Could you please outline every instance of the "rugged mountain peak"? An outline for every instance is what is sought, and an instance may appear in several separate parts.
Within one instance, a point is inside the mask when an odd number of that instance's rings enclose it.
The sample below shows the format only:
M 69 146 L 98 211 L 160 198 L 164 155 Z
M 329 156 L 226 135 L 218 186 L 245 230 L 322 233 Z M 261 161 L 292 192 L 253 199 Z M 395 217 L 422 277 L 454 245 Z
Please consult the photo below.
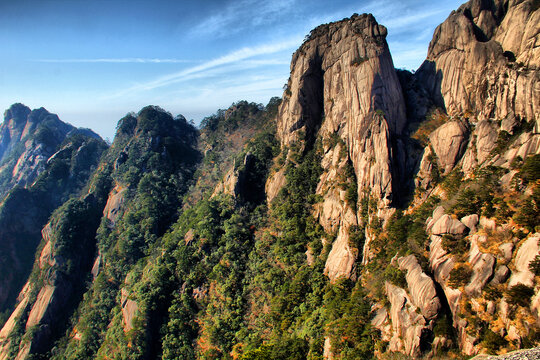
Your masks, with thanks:
M 291 63 L 291 75 L 284 94 L 284 100 L 279 110 L 278 121 L 278 135 L 284 145 L 290 144 L 298 135 L 298 130 L 304 130 L 307 139 L 312 138 L 323 122 L 323 116 L 334 133 L 344 122 L 354 123 L 358 130 L 366 128 L 371 119 L 367 114 L 372 114 L 379 110 L 385 113 L 385 118 L 389 125 L 390 131 L 400 133 L 405 123 L 403 100 L 385 39 L 387 32 L 385 27 L 378 24 L 372 14 L 362 14 L 338 22 L 322 25 L 314 29 L 300 48 L 294 53 Z
M 355 211 L 364 198 L 375 198 L 375 209 L 387 209 L 395 200 L 397 180 L 400 176 L 396 159 L 402 150 L 397 139 L 406 125 L 406 119 L 404 99 L 385 38 L 387 34 L 386 28 L 378 24 L 371 14 L 356 15 L 338 22 L 322 25 L 313 30 L 293 56 L 291 63 L 291 73 L 277 117 L 277 134 L 284 147 L 298 147 L 305 152 L 312 148 L 318 138 L 323 144 L 323 172 L 316 192 L 325 200 L 316 206 L 315 214 L 321 224 L 327 232 L 338 234 L 327 262 L 326 271 L 332 280 L 340 276 L 351 276 L 355 261 L 362 249 L 353 249 L 349 244 L 349 232 L 362 222 Z M 276 173 L 267 184 L 270 200 L 274 197 L 280 184 L 285 184 L 283 171 Z M 346 173 L 351 169 L 355 180 L 346 189 L 342 188 L 341 174 Z
M 8 122 L 11 120 L 16 121 L 14 122 L 19 123 L 26 120 L 27 117 L 31 110 L 26 106 L 20 103 L 16 103 L 12 105 L 11 104 L 10 108 L 5 111 L 4 116 L 4 121 Z
M 92 137 L 101 141 L 98 135 L 87 130 L 78 131 L 75 127 L 60 120 L 56 114 L 52 114 L 43 108 L 32 110 L 21 104 L 14 104 L 5 113 L 5 120 L 0 126 L 0 160 L 2 165 L 0 169 L 0 196 L 4 196 L 15 185 L 28 186 L 45 170 L 47 159 L 55 153 L 68 136 L 76 133 L 88 135 L 92 133 Z
M 429 47 L 427 59 L 418 71 L 416 75 L 431 93 L 435 95 L 435 102 L 446 109 L 448 115 L 474 115 L 474 121 L 493 119 L 497 120 L 518 118 L 536 121 L 537 132 L 540 127 L 540 96 L 538 83 L 540 78 L 538 70 L 540 56 L 538 48 L 540 25 L 540 12 L 536 0 L 518 1 L 471 0 L 452 13 L 436 30 Z
M 16 103 L 4 112 L 4 121 L 0 126 L 0 160 L 4 158 L 9 151 L 14 147 L 14 144 L 20 140 L 21 136 L 29 114 L 31 110 L 23 104 Z

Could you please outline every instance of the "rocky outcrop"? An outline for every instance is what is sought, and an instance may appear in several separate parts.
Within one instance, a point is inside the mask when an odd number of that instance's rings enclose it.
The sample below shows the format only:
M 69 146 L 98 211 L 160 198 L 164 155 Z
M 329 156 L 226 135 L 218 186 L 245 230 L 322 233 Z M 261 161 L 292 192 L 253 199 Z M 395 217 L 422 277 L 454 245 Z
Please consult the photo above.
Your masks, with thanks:
M 384 208 L 391 204 L 396 194 L 395 187 L 399 172 L 396 165 L 397 147 L 396 136 L 402 133 L 406 123 L 405 106 L 400 86 L 385 39 L 387 33 L 386 28 L 378 24 L 372 16 L 364 14 L 316 28 L 293 56 L 291 64 L 291 74 L 277 118 L 277 133 L 283 147 L 288 147 L 299 141 L 303 150 L 312 147 L 316 137 L 321 137 L 326 144 L 324 151 L 323 171 L 317 193 L 324 196 L 325 202 L 317 212 L 325 229 L 331 229 L 339 236 L 334 243 L 326 270 L 332 279 L 338 276 L 349 276 L 357 253 L 347 245 L 348 241 L 347 228 L 358 223 L 355 214 L 349 214 L 356 204 L 343 205 L 343 196 L 338 190 L 328 194 L 327 190 L 340 183 L 338 169 L 342 169 L 345 162 L 350 161 L 356 178 L 358 198 L 369 196 L 377 200 L 379 207 Z M 281 182 L 270 178 L 267 186 L 272 196 Z M 339 153 L 346 155 L 339 158 Z
M 22 138 L 23 132 L 27 124 L 27 119 L 31 109 L 22 104 L 18 103 L 13 105 L 4 112 L 4 121 L 0 126 L 0 160 L 3 160 L 18 143 Z
M 3 177 L 4 180 L 9 179 L 0 188 L 7 189 L 22 175 L 21 182 L 34 181 L 25 187 L 14 187 L 0 203 L 0 248 L 3 254 L 0 260 L 0 271 L 3 275 L 0 279 L 0 312 L 15 306 L 15 299 L 31 270 L 35 252 L 42 238 L 44 239 L 45 249 L 51 251 L 50 244 L 51 231 L 49 226 L 45 226 L 53 210 L 72 195 L 78 193 L 87 180 L 107 146 L 103 141 L 78 130 L 65 134 L 65 130 L 72 128 L 44 110 L 37 110 L 29 113 L 26 121 L 38 124 L 33 133 L 27 127 L 22 135 L 26 140 L 18 144 L 17 149 L 25 149 L 9 177 Z M 64 145 L 48 158 L 43 157 L 51 151 L 43 143 L 56 143 L 61 140 Z M 8 157 L 2 171 L 8 171 L 15 160 Z M 22 160 L 27 156 L 37 156 L 28 162 Z M 21 144 L 29 148 L 20 148 Z M 38 262 L 43 263 L 43 256 Z M 31 180 L 37 176 L 39 180 Z
M 3 162 L 0 173 L 10 177 L 9 181 L 0 184 L 0 195 L 4 195 L 9 189 L 15 185 L 25 186 L 32 183 L 37 177 L 46 168 L 47 160 L 55 153 L 57 148 L 71 131 L 75 131 L 74 127 L 59 120 L 57 115 L 52 114 L 43 108 L 31 110 L 21 104 L 15 104 L 6 111 L 4 121 L 0 127 L 0 158 Z
M 103 212 L 103 214 L 109 222 L 109 226 L 114 227 L 118 218 L 122 214 L 127 188 L 120 185 L 116 185 L 111 191 Z
M 464 225 L 468 227 L 471 233 L 476 232 L 478 223 L 479 221 L 479 216 L 476 214 L 472 214 L 464 217 L 460 220 Z
M 467 227 L 457 219 L 453 219 L 450 215 L 445 214 L 435 221 L 431 229 L 432 235 L 438 235 L 449 234 L 460 235 L 466 233 Z
M 432 279 L 423 272 L 415 256 L 410 254 L 409 256 L 398 259 L 398 264 L 400 269 L 406 271 L 406 278 L 408 289 L 414 304 L 420 309 L 423 316 L 428 320 L 434 319 L 437 315 L 441 307 L 440 301 L 437 295 L 435 285 Z
M 403 289 L 387 282 L 385 285 L 385 290 L 390 303 L 390 318 L 392 322 L 393 335 L 389 342 L 389 351 L 401 352 L 411 357 L 418 357 L 421 353 L 421 343 L 423 336 L 423 332 L 430 328 L 425 318 L 416 310 L 418 309 L 411 301 L 406 291 Z
M 443 173 L 448 173 L 453 169 L 455 165 L 461 158 L 467 147 L 470 132 L 466 123 L 461 121 L 451 121 L 438 128 L 429 136 L 430 142 L 435 153 L 439 167 Z
M 490 254 L 481 252 L 478 243 L 479 236 L 474 235 L 469 238 L 471 243 L 468 260 L 472 267 L 473 274 L 469 282 L 465 287 L 465 292 L 471 296 L 477 296 L 481 295 L 481 291 L 482 289 L 492 277 L 496 260 L 494 256 Z
M 525 1 L 512 0 L 507 3 L 493 1 L 469 1 L 451 14 L 436 30 L 429 47 L 427 59 L 417 73 L 432 90 L 441 94 L 440 101 L 450 115 L 473 113 L 478 120 L 486 120 L 493 118 L 501 120 L 509 116 L 536 120 L 538 129 L 540 107 L 538 65 L 538 28 L 540 13 L 533 0 Z
M 540 348 L 537 347 L 530 349 L 513 351 L 506 354 L 497 356 L 493 355 L 481 354 L 470 359 L 473 360 L 534 360 L 540 358 Z
M 534 275 L 529 268 L 529 264 L 536 256 L 540 254 L 539 244 L 540 238 L 540 234 L 536 233 L 525 240 L 517 250 L 514 261 L 516 271 L 511 275 L 508 286 L 516 285 L 519 283 L 529 286 L 533 286 Z
M 130 331 L 133 327 L 133 320 L 134 320 L 138 310 L 138 306 L 137 302 L 129 298 L 129 294 L 126 289 L 122 288 L 121 293 L 121 301 L 122 313 L 124 321 L 124 331 L 126 332 Z
M 55 215 L 42 231 L 43 240 L 45 244 L 37 260 L 39 265 L 37 269 L 40 282 L 30 279 L 24 289 L 36 288 L 37 295 L 32 296 L 28 290 L 22 295 L 18 308 L 26 302 L 28 307 L 27 318 L 16 318 L 17 322 L 23 321 L 26 337 L 22 338 L 18 346 L 19 352 L 16 359 L 25 359 L 30 353 L 42 353 L 47 351 L 52 339 L 60 335 L 67 323 L 74 300 L 79 295 L 87 274 L 89 274 L 93 261 L 93 242 L 101 213 L 93 196 L 88 194 L 83 200 L 73 201 L 69 204 L 70 209 Z M 13 327 L 3 330 L 8 338 L 12 335 Z M 73 218 L 79 219 L 76 225 L 70 225 L 69 232 L 65 227 L 67 223 L 74 224 Z M 73 242 L 69 236 L 77 236 L 77 242 Z
M 270 175 L 265 185 L 265 190 L 268 204 L 271 204 L 272 202 L 277 196 L 282 187 L 286 184 L 285 172 L 285 168 L 281 168 L 276 172 Z
M 463 158 L 462 165 L 463 171 L 466 173 L 470 173 L 476 166 L 481 165 L 489 158 L 496 145 L 498 137 L 498 126 L 492 122 L 487 120 L 484 120 L 479 122 L 476 126 L 472 136 L 472 139 Z
M 248 178 L 250 174 L 254 170 L 256 159 L 251 153 L 247 153 L 244 157 L 243 165 L 238 168 L 235 163 L 226 174 L 223 180 L 217 184 L 212 195 L 214 197 L 222 193 L 230 195 L 241 201 L 249 201 L 259 197 L 262 194 L 253 194 L 257 191 L 251 188 L 251 183 L 253 179 Z M 270 198 L 268 202 L 272 202 Z
M 511 0 L 506 4 L 501 1 L 481 1 L 471 0 L 455 11 L 436 29 L 428 50 L 428 57 L 416 74 L 429 91 L 440 95 L 437 100 L 440 105 L 444 106 L 449 115 L 473 115 L 477 120 L 504 119 L 508 117 L 518 117 L 536 121 L 537 131 L 540 124 L 540 107 L 538 62 L 538 28 L 540 13 L 532 0 L 525 1 Z

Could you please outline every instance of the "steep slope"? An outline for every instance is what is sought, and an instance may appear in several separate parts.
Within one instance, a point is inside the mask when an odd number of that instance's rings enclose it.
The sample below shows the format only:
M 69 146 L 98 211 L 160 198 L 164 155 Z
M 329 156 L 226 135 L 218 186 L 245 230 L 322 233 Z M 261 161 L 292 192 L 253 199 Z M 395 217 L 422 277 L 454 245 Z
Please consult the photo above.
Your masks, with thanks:
M 127 270 L 141 258 L 152 251 L 156 238 L 162 234 L 175 217 L 180 195 L 186 189 L 198 156 L 194 147 L 196 143 L 196 131 L 182 116 L 175 119 L 159 108 L 148 107 L 141 110 L 137 116 L 128 115 L 119 122 L 117 135 L 113 144 L 107 152 L 83 195 L 79 198 L 72 198 L 57 209 L 42 232 L 43 238 L 33 272 L 19 297 L 18 306 L 2 330 L 1 334 L 2 358 L 14 358 L 21 359 L 40 354 L 48 357 L 55 341 L 64 335 L 65 328 L 69 329 L 68 319 L 73 315 L 86 291 L 86 281 L 94 275 L 94 279 L 106 266 L 112 279 L 108 280 L 103 276 L 94 282 L 94 286 L 107 286 L 117 289 Z M 102 288 L 101 298 L 106 296 L 106 288 Z
M 409 225 L 397 229 L 407 246 L 397 246 L 391 242 L 372 249 L 379 252 L 370 265 L 391 260 L 403 274 L 386 279 L 385 292 L 391 304 L 390 308 L 381 305 L 373 322 L 388 342 L 390 350 L 404 352 L 411 356 L 419 356 L 430 348 L 432 352 L 457 345 L 462 352 L 469 355 L 484 351 L 495 352 L 505 348 L 528 347 L 539 342 L 535 299 L 539 290 L 534 279 L 534 260 L 538 254 L 536 225 L 538 221 L 537 174 L 527 181 L 532 168 L 536 168 L 540 150 L 538 130 L 538 71 L 535 44 L 538 38 L 538 6 L 532 1 L 512 2 L 470 1 L 451 14 L 436 30 L 428 52 L 428 59 L 415 74 L 399 74 L 406 99 L 412 145 L 418 149 L 423 147 L 417 169 L 415 198 L 406 215 L 395 220 Z M 411 249 L 438 291 L 423 292 L 418 299 L 420 277 L 414 280 L 410 268 L 402 265 Z M 436 298 L 442 306 L 434 315 L 414 316 L 413 310 L 429 303 Z M 383 237 L 388 240 L 396 236 L 396 229 L 388 226 Z M 415 230 L 425 222 L 429 239 Z M 377 277 L 366 275 L 369 282 Z M 431 216 L 425 212 L 433 209 Z
M 89 130 L 76 128 L 59 120 L 57 116 L 48 112 L 42 108 L 33 111 L 21 104 L 13 104 L 5 113 L 5 120 L 0 126 L 0 155 L 1 159 L 0 174 L 0 221 L 1 225 L 0 238 L 0 248 L 3 254 L 0 264 L 0 271 L 3 275 L 0 281 L 0 313 L 7 314 L 31 269 L 35 251 L 41 237 L 40 232 L 54 209 L 63 203 L 69 196 L 79 193 L 97 164 L 106 145 L 97 135 Z M 2 318 L 2 325 L 7 318 Z
M 26 188 L 16 187 L 7 194 L 0 207 L 0 246 L 3 254 L 0 264 L 0 271 L 2 275 L 0 282 L 0 308 L 2 312 L 10 308 L 31 270 L 35 251 L 41 239 L 41 231 L 54 209 L 66 201 L 70 196 L 78 195 L 97 166 L 102 153 L 106 150 L 107 146 L 103 140 L 72 132 L 72 135 L 68 135 L 61 145 L 59 150 L 46 160 L 45 168 L 32 185 Z
M 398 158 L 404 150 L 398 139 L 406 125 L 405 105 L 400 86 L 385 39 L 387 31 L 383 26 L 377 24 L 373 16 L 363 14 L 339 22 L 321 26 L 313 30 L 307 40 L 293 56 L 291 64 L 291 74 L 277 120 L 278 135 L 283 147 L 290 148 L 295 144 L 305 151 L 312 147 L 317 137 L 322 143 L 323 157 L 322 161 L 323 171 L 316 191 L 324 200 L 316 206 L 316 217 L 327 232 L 338 235 L 328 259 L 326 270 L 332 280 L 340 276 L 350 277 L 356 259 L 363 250 L 351 248 L 348 242 L 351 228 L 365 225 L 365 220 L 357 216 L 357 206 L 361 212 L 365 199 L 376 199 L 376 209 L 387 210 L 398 197 L 400 173 Z M 268 181 L 269 201 L 276 195 L 280 187 L 275 184 L 283 184 L 283 172 L 279 172 Z M 352 168 L 353 178 L 344 179 L 353 183 L 343 185 L 342 174 L 347 173 L 348 166 Z

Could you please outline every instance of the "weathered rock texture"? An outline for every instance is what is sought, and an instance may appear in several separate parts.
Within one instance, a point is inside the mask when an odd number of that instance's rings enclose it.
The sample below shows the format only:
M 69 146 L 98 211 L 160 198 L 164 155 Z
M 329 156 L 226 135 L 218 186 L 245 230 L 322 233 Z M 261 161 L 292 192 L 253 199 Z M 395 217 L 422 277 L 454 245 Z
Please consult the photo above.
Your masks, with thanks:
M 332 279 L 341 276 L 350 276 L 357 250 L 348 248 L 348 228 L 358 223 L 352 204 L 343 204 L 343 193 L 328 190 L 339 183 L 338 176 L 348 160 L 352 164 L 357 181 L 356 188 L 360 199 L 368 193 L 377 200 L 382 208 L 388 207 L 394 200 L 397 174 L 395 136 L 401 134 L 406 123 L 405 106 L 400 86 L 385 39 L 388 30 L 376 22 L 373 16 L 365 14 L 338 22 L 320 26 L 312 31 L 308 39 L 293 56 L 291 64 L 291 74 L 278 115 L 277 133 L 282 145 L 287 147 L 300 140 L 302 149 L 311 148 L 317 135 L 327 142 L 337 137 L 344 148 L 337 146 L 326 146 L 324 150 L 323 173 L 317 192 L 324 197 L 324 202 L 318 210 L 319 219 L 325 230 L 339 234 L 327 262 L 327 272 Z M 276 192 L 276 186 L 283 182 L 271 178 L 267 186 L 272 198 Z
M 515 0 L 507 1 L 486 1 L 472 0 L 463 5 L 449 16 L 436 30 L 429 47 L 427 59 L 417 73 L 423 84 L 435 94 L 440 94 L 439 103 L 445 107 L 449 115 L 472 115 L 479 120 L 504 119 L 509 116 L 525 118 L 536 122 L 537 131 L 540 124 L 540 92 L 538 67 L 540 60 L 538 41 L 540 14 L 534 0 L 522 1 Z
M 421 353 L 421 344 L 422 334 L 429 326 L 425 318 L 421 315 L 405 290 L 386 282 L 385 287 L 386 293 L 390 302 L 390 318 L 392 322 L 393 335 L 389 343 L 389 350 L 404 353 L 411 357 L 418 357 Z
M 406 276 L 409 292 L 411 295 L 413 303 L 420 308 L 423 316 L 428 320 L 434 319 L 437 315 L 441 307 L 440 301 L 437 295 L 435 285 L 432 279 L 423 272 L 415 256 L 410 254 L 409 256 L 398 259 L 398 264 L 401 270 L 406 271 Z

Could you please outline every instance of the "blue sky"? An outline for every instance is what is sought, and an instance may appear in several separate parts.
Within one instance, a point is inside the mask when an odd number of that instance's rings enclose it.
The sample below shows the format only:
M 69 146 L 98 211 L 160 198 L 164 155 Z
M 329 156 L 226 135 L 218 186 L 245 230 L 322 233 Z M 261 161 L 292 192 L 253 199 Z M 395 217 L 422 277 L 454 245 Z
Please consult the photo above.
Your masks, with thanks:
M 180 113 L 196 122 L 237 100 L 245 100 L 266 103 L 271 96 L 282 96 L 282 87 L 289 75 L 291 56 L 312 28 L 320 24 L 338 20 L 356 13 L 370 12 L 390 31 L 387 38 L 396 68 L 416 69 L 424 59 L 434 30 L 462 1 L 401 0 L 315 1 L 287 0 L 188 1 L 44 0 L 0 0 L 0 43 L 3 51 L 0 57 L 0 109 L 5 109 L 15 102 L 21 102 L 32 108 L 43 106 L 74 125 L 92 128 L 104 137 L 113 138 L 117 121 L 125 114 L 151 104 L 161 106 L 175 115 Z

